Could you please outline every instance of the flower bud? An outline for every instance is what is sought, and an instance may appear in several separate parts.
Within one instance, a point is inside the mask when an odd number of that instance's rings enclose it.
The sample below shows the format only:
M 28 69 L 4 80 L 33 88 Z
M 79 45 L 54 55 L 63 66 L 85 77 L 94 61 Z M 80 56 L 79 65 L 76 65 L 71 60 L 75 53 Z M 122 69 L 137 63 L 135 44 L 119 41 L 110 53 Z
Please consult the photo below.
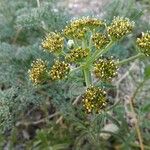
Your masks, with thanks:
M 83 96 L 82 103 L 83 101 L 83 106 L 89 114 L 90 113 L 93 111 L 97 113 L 98 113 L 102 112 L 100 111 L 104 109 L 107 103 L 106 94 L 107 93 L 103 90 L 97 87 L 92 86 L 90 87 L 86 90 L 86 91 Z
M 88 48 L 84 49 L 80 47 L 75 49 L 74 49 L 70 51 L 70 52 L 66 57 L 66 61 L 71 62 L 79 62 L 84 60 L 82 59 L 84 59 L 89 55 L 89 51 L 90 51 Z
M 119 39 L 128 34 L 132 32 L 134 27 L 134 23 L 132 20 L 132 22 L 127 18 L 119 17 L 115 17 L 112 22 L 110 26 L 107 27 L 107 32 L 110 37 L 114 40 L 115 40 Z
M 100 26 L 104 25 L 104 22 L 96 18 L 84 17 L 82 17 L 82 18 L 71 21 L 70 25 L 65 27 L 64 32 L 65 36 L 67 36 L 69 38 L 78 39 L 82 39 L 84 38 L 86 33 L 87 33 L 89 29 L 92 30 L 98 27 L 102 27 Z
M 38 84 L 42 83 L 44 79 L 47 74 L 47 63 L 44 61 L 40 59 L 35 60 L 37 61 L 33 61 L 33 63 L 31 65 L 32 68 L 28 71 L 30 80 L 36 85 L 37 84 Z
M 60 62 L 59 61 L 55 61 L 55 62 L 50 71 L 49 70 L 49 74 L 52 80 L 56 80 L 65 78 L 65 76 L 66 78 L 70 70 L 69 64 L 65 63 L 64 61 Z
M 50 52 L 51 53 L 60 53 L 63 47 L 64 42 L 64 38 L 62 37 L 61 37 L 60 33 L 56 33 L 52 32 L 51 33 L 46 36 L 46 37 L 42 42 L 42 46 L 45 50 L 46 51 Z
M 145 32 L 147 33 L 142 33 L 142 34 L 141 38 L 137 38 L 137 41 L 136 42 L 138 47 L 140 48 L 141 52 L 147 56 L 150 56 L 150 32 Z
M 107 36 L 103 35 L 100 33 L 94 33 L 96 34 L 92 35 L 92 40 L 94 44 L 97 49 L 101 49 L 105 47 L 110 41 Z
M 106 58 L 104 59 L 99 59 L 94 65 L 94 73 L 96 77 L 103 81 L 109 81 L 118 74 L 117 73 L 118 68 L 116 60 L 110 59 L 106 59 Z

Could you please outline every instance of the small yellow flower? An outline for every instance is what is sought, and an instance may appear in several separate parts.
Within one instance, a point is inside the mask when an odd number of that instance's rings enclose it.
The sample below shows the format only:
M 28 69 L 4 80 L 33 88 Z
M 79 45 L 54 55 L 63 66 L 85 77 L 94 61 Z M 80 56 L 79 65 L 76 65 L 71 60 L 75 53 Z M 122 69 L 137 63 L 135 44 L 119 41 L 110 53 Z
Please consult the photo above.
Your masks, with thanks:
M 46 51 L 53 53 L 60 53 L 63 47 L 64 43 L 64 38 L 60 36 L 62 35 L 60 33 L 56 33 L 52 32 L 51 33 L 50 32 L 42 42 L 42 46 L 45 50 Z
M 110 41 L 107 36 L 104 35 L 100 33 L 94 33 L 96 34 L 92 35 L 92 40 L 94 44 L 97 49 L 101 49 L 105 47 Z
M 117 75 L 118 66 L 117 65 L 117 61 L 112 59 L 113 58 L 109 59 L 106 59 L 107 58 L 103 59 L 99 59 L 94 65 L 94 73 L 96 77 L 103 81 L 109 81 L 114 77 Z
M 65 78 L 65 76 L 66 78 L 70 70 L 69 64 L 64 62 L 65 61 L 59 62 L 60 61 L 55 61 L 55 62 L 50 71 L 49 70 L 49 74 L 52 80 L 56 80 Z
M 149 32 L 143 33 L 142 32 L 142 37 L 141 38 L 137 38 L 137 41 L 136 41 L 139 48 L 140 48 L 141 52 L 147 56 L 150 56 L 150 30 Z
M 47 63 L 44 61 L 40 59 L 35 60 L 37 61 L 33 61 L 33 63 L 31 65 L 32 68 L 28 71 L 30 80 L 36 85 L 42 83 L 43 82 L 45 77 L 47 73 Z
M 78 27 L 78 28 L 89 27 L 94 27 L 94 28 L 102 26 L 104 23 L 104 22 L 96 18 L 84 17 L 81 18 L 76 20 L 74 20 L 71 22 L 71 26 Z
M 127 18 L 119 17 L 115 17 L 112 22 L 110 26 L 107 27 L 108 36 L 109 34 L 111 38 L 115 40 L 118 39 L 119 39 L 128 34 L 131 33 L 134 27 L 134 22 L 132 22 Z
M 83 61 L 83 59 L 87 57 L 89 55 L 89 51 L 90 51 L 88 48 L 84 49 L 80 47 L 75 49 L 74 49 L 70 51 L 68 55 L 66 56 L 66 60 L 69 62 L 74 62 Z
M 83 29 L 78 28 L 75 26 L 76 27 L 72 26 L 66 26 L 65 30 L 64 28 L 64 33 L 66 37 L 74 39 L 76 38 L 79 39 L 83 39 L 87 31 L 87 29 L 85 28 L 81 28 Z
M 86 91 L 83 96 L 82 103 L 83 101 L 83 106 L 89 114 L 90 113 L 93 111 L 97 113 L 98 113 L 102 112 L 100 111 L 104 109 L 107 103 L 106 92 L 103 90 L 97 87 L 91 86 L 86 90 Z
M 102 27 L 100 26 L 104 25 L 104 22 L 96 18 L 84 17 L 80 18 L 82 19 L 78 19 L 71 21 L 70 25 L 65 27 L 64 32 L 65 36 L 69 37 L 67 38 L 71 38 L 75 39 L 73 38 L 81 39 L 85 37 L 85 35 L 89 29 L 92 30 L 98 27 Z

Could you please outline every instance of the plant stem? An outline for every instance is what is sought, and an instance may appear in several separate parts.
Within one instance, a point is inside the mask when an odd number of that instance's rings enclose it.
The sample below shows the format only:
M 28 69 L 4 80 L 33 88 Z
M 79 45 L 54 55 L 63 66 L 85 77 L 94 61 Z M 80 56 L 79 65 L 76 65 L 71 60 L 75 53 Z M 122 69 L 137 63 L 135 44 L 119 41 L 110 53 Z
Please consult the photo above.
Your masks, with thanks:
M 91 73 L 89 67 L 84 66 L 83 69 L 84 77 L 86 85 L 86 87 L 89 87 L 90 86 L 92 82 Z
M 91 50 L 92 47 L 92 36 L 93 32 L 90 30 L 89 29 L 90 34 L 89 45 L 88 45 Z
M 39 0 L 35 0 L 37 1 L 37 6 L 40 7 L 40 1 Z
M 134 100 L 138 92 L 143 86 L 146 81 L 145 79 L 142 83 L 141 81 L 141 83 L 137 88 L 133 94 L 133 95 L 129 101 L 130 108 L 135 117 L 135 130 L 136 130 L 139 141 L 140 146 L 141 150 L 144 150 L 144 148 L 142 136 L 139 125 L 139 120 L 137 116 L 136 117 L 136 113 L 134 107 Z
M 142 136 L 140 131 L 139 122 L 137 118 L 136 117 L 135 126 L 135 130 L 136 130 L 139 141 L 140 146 L 141 150 L 144 150 L 143 141 Z M 133 105 L 132 101 L 133 101 L 133 98 L 131 98 L 131 100 L 129 100 L 130 107 L 132 112 L 134 115 L 135 117 L 136 115 Z
M 66 53 L 62 50 L 60 54 L 64 56 L 66 56 Z
M 110 43 L 103 49 L 98 53 L 97 54 L 95 58 L 96 59 L 101 56 L 101 55 L 105 53 L 111 48 L 114 43 L 114 41 L 110 41 Z
M 123 149 L 124 145 L 123 144 L 115 146 L 116 150 L 118 150 Z M 131 146 L 136 148 L 140 148 L 140 146 L 138 144 L 134 143 L 129 143 L 130 146 L 131 144 Z M 150 147 L 146 145 L 144 145 L 145 150 L 150 150 Z
M 135 147 L 139 147 L 139 145 L 134 143 L 130 143 L 131 146 Z M 144 145 L 145 150 L 150 150 L 150 147 L 146 145 Z
M 91 59 L 87 61 L 93 63 L 93 61 L 94 61 L 98 58 L 103 54 L 107 52 L 114 43 L 112 40 L 104 49 L 100 50 L 96 50 L 93 54 Z
M 80 46 L 79 45 L 76 39 L 74 38 L 73 40 L 76 48 Z
M 139 58 L 144 55 L 142 53 L 138 53 L 138 54 L 128 58 L 119 62 L 118 61 L 118 65 L 122 65 L 129 62 Z

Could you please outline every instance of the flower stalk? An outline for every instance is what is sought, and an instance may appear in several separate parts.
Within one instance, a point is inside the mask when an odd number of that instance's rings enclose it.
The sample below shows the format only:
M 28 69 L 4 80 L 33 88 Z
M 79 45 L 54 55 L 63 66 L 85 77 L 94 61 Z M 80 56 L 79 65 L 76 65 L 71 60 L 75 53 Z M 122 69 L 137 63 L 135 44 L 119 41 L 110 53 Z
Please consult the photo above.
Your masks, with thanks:
M 86 87 L 88 87 L 92 84 L 92 80 L 91 75 L 90 68 L 86 66 L 83 66 L 83 72 L 86 85 Z
M 142 53 L 138 53 L 138 54 L 128 58 L 124 60 L 118 62 L 118 65 L 123 65 L 130 62 L 143 56 L 143 54 Z
M 91 59 L 88 60 L 88 62 L 92 63 L 96 60 L 103 54 L 107 52 L 112 46 L 114 42 L 112 41 L 110 41 L 110 42 L 104 49 L 100 50 L 96 50 L 93 54 L 91 58 Z
M 102 54 L 106 53 L 112 46 L 114 43 L 113 41 L 109 41 L 111 42 L 102 50 L 98 53 L 96 54 L 95 59 L 95 60 L 99 58 Z
M 108 57 L 102 56 L 106 53 L 111 49 L 113 45 L 132 32 L 134 28 L 134 23 L 127 18 L 121 17 L 114 17 L 111 24 L 108 25 L 103 21 L 97 18 L 84 17 L 80 19 L 72 20 L 69 25 L 64 28 L 63 32 L 52 32 L 48 34 L 42 42 L 43 51 L 45 52 L 52 53 L 56 58 L 54 64 L 50 67 L 44 62 L 46 61 L 39 60 L 34 63 L 29 71 L 29 76 L 32 82 L 36 84 L 44 83 L 42 79 L 48 79 L 52 81 L 61 80 L 67 78 L 70 74 L 74 74 L 75 72 L 82 71 L 87 90 L 84 96 L 84 106 L 90 113 L 95 111 L 100 114 L 100 109 L 103 109 L 105 106 L 105 98 L 107 95 L 103 90 L 103 86 L 101 90 L 92 82 L 92 74 L 94 74 L 94 77 L 98 79 L 99 82 L 106 83 L 110 83 L 117 74 L 118 70 L 120 66 L 130 62 L 143 56 L 150 56 L 150 49 L 149 45 L 150 41 L 150 36 L 149 32 L 142 34 L 142 37 L 138 38 L 136 43 L 141 52 L 136 55 L 121 61 L 115 60 L 112 56 Z M 37 0 L 37 4 L 39 1 Z

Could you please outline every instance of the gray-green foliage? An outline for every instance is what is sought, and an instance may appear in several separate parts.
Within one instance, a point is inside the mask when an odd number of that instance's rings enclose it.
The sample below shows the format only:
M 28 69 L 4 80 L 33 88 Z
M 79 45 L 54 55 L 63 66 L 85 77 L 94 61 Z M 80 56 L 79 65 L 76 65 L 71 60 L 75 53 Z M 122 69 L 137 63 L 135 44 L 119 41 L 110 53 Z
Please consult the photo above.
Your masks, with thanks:
M 62 10 L 55 8 L 54 3 L 48 0 L 41 0 L 41 6 L 37 6 L 36 0 L 1 0 L 0 4 L 0 82 L 0 132 L 10 129 L 21 116 L 20 115 L 31 105 L 38 105 L 42 102 L 44 102 L 47 97 L 51 97 L 54 104 L 63 116 L 67 127 L 62 129 L 60 125 L 56 126 L 55 122 L 51 124 L 45 129 L 37 131 L 37 136 L 31 142 L 30 147 L 39 149 L 51 147 L 57 149 L 62 149 L 70 146 L 79 148 L 80 149 L 97 149 L 100 145 L 106 149 L 111 149 L 111 138 L 107 141 L 103 140 L 99 135 L 103 126 L 108 122 L 112 122 L 118 126 L 119 130 L 117 135 L 112 133 L 112 140 L 116 140 L 123 144 L 124 149 L 129 149 L 129 143 L 136 140 L 135 132 L 133 131 L 129 132 L 129 127 L 125 119 L 125 111 L 124 106 L 120 105 L 114 108 L 113 114 L 116 118 L 116 120 L 108 114 L 104 114 L 94 118 L 88 118 L 79 106 L 72 106 L 72 101 L 79 95 L 83 93 L 83 82 L 80 78 L 81 74 L 78 74 L 74 77 L 70 77 L 69 80 L 50 84 L 35 88 L 29 81 L 27 72 L 32 61 L 37 58 L 41 58 L 45 60 L 53 61 L 51 54 L 43 53 L 40 47 L 41 39 L 44 37 L 45 33 L 56 30 L 60 31 L 65 26 L 66 22 L 69 18 L 66 13 Z M 128 17 L 132 20 L 136 21 L 139 26 L 144 30 L 148 30 L 148 26 L 147 23 L 141 23 L 140 16 L 143 14 L 136 8 L 135 1 L 114 0 L 106 9 L 106 14 L 105 19 L 112 21 L 113 16 L 123 16 Z M 129 38 L 113 47 L 110 53 L 116 57 L 122 59 L 129 56 L 131 52 L 135 51 L 133 43 L 130 43 L 130 38 L 136 38 L 134 37 L 129 37 Z M 144 118 L 149 110 L 148 96 L 146 102 L 137 109 L 138 114 L 140 114 L 143 121 L 143 128 L 147 128 L 144 134 L 144 138 L 147 144 L 150 138 L 147 129 L 149 126 L 149 120 Z M 0 148 L 2 144 L 1 143 L 4 138 L 0 137 Z M 140 31 L 135 31 L 135 35 L 139 35 Z M 40 94 L 43 92 L 47 94 L 44 95 Z M 87 120 L 93 120 L 89 123 Z M 125 44 L 129 43 L 129 46 Z M 125 142 L 124 140 L 129 139 Z
M 27 109 L 29 105 L 36 105 L 46 98 L 36 93 L 38 93 L 28 80 L 28 76 L 27 72 L 30 67 L 31 62 L 35 59 L 41 57 L 46 60 L 47 59 L 51 60 L 52 56 L 48 54 L 43 53 L 40 47 L 41 40 L 45 34 L 51 31 L 57 30 L 61 30 L 65 25 L 68 19 L 68 15 L 64 12 L 63 12 L 58 8 L 54 8 L 54 2 L 48 1 L 43 1 L 38 8 L 37 4 L 35 0 L 26 0 L 28 1 L 20 0 L 15 0 L 11 1 L 7 0 L 4 0 L 0 2 L 0 41 L 1 39 L 0 46 L 0 88 L 1 86 L 0 95 L 0 131 L 4 131 L 12 126 L 15 121 L 19 119 L 18 115 Z
M 60 13 L 58 9 L 51 6 L 52 4 L 47 2 L 43 2 L 40 7 L 32 8 L 29 11 L 28 7 L 26 7 L 17 11 L 16 24 L 17 27 L 34 28 L 44 28 L 46 30 L 50 29 L 53 30 L 60 30 L 59 26 L 60 26 L 56 21 L 61 22 L 61 26 L 62 26 L 66 25 L 65 24 L 63 13 Z

